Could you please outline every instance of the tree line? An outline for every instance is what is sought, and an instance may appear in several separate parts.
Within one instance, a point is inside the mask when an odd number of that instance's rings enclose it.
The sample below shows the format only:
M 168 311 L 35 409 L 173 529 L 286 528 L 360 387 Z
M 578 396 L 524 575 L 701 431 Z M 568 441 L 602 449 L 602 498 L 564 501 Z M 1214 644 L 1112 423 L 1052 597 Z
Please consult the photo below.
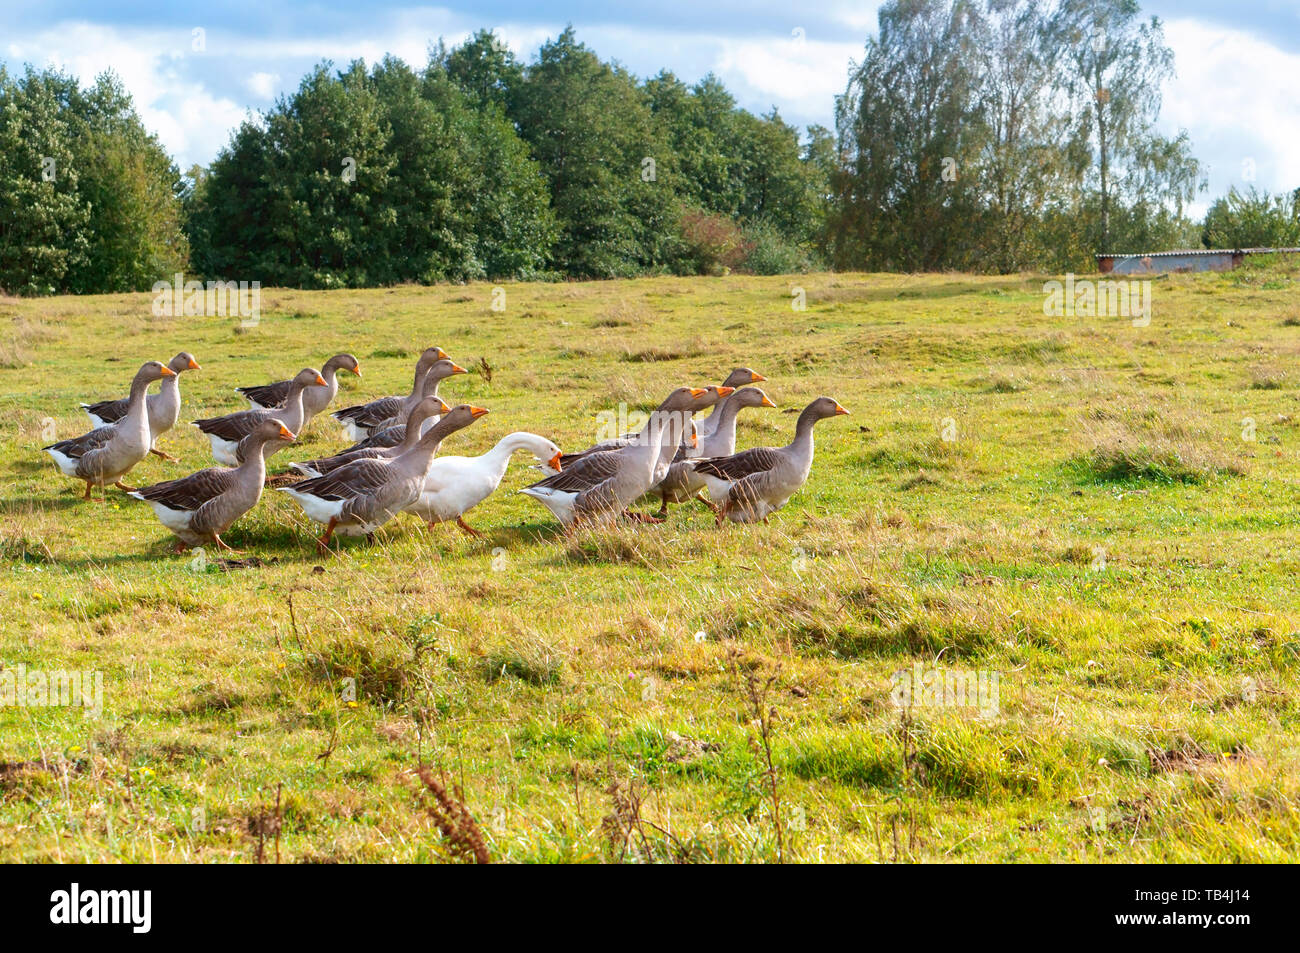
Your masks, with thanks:
M 180 172 L 111 73 L 87 88 L 55 70 L 0 71 L 0 289 L 21 294 L 141 290 L 174 272 L 310 288 L 509 278 L 600 278 L 650 274 L 786 273 L 821 266 L 844 270 L 1085 271 L 1095 251 L 1222 245 L 1300 244 L 1300 196 L 1232 191 L 1198 224 L 1184 212 L 1205 181 L 1185 133 L 1170 139 L 1156 132 L 1161 87 L 1173 71 L 1158 19 L 1144 18 L 1134 0 L 889 0 L 836 105 L 836 129 L 793 127 L 777 113 L 750 114 L 712 74 L 691 85 L 666 71 L 644 80 L 601 58 L 566 29 L 525 64 L 487 30 L 450 49 L 439 43 L 419 70 L 391 56 L 376 64 L 319 65 L 267 112 L 245 120 L 209 166 Z

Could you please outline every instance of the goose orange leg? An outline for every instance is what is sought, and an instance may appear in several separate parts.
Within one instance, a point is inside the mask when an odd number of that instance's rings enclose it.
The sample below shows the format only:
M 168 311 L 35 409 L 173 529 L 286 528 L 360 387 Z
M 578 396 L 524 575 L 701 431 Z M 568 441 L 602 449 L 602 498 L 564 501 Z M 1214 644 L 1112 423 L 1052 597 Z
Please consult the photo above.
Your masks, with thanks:
M 643 513 L 625 510 L 623 516 L 631 521 L 636 522 L 654 524 L 664 523 L 663 519 Z
M 129 486 L 119 480 L 115 482 L 114 486 L 122 491 L 126 493 L 134 492 L 137 488 Z
M 484 537 L 485 534 L 468 525 L 463 519 L 463 517 L 457 517 L 456 523 L 466 533 L 473 537 L 480 538 Z
M 213 535 L 213 539 L 219 548 L 232 554 L 242 555 L 242 551 L 237 550 L 231 547 L 222 540 L 219 535 L 214 533 Z
M 332 535 L 337 524 L 337 518 L 332 517 L 329 522 L 322 536 L 317 541 L 317 547 L 319 555 L 324 555 L 328 550 Z
M 169 453 L 160 450 L 156 448 L 151 448 L 148 453 L 158 456 L 167 461 L 172 462 L 181 462 L 179 458 L 174 456 Z
M 707 506 L 712 511 L 716 514 L 719 506 L 704 496 L 704 491 L 702 490 L 696 494 L 695 499 Z

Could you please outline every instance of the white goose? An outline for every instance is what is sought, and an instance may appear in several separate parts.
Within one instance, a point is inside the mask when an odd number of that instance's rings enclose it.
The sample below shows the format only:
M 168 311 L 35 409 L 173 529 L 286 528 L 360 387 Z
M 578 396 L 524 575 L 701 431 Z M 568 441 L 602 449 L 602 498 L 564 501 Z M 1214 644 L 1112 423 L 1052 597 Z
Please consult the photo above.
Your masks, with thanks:
M 484 535 L 466 523 L 462 516 L 497 489 L 507 469 L 511 457 L 516 450 L 530 451 L 545 469 L 553 473 L 559 473 L 561 452 L 555 443 L 538 435 L 526 432 L 514 432 L 504 437 L 490 450 L 479 456 L 441 456 L 432 461 L 419 498 L 405 509 L 427 522 L 431 528 L 438 523 L 454 520 L 463 531 L 475 537 Z

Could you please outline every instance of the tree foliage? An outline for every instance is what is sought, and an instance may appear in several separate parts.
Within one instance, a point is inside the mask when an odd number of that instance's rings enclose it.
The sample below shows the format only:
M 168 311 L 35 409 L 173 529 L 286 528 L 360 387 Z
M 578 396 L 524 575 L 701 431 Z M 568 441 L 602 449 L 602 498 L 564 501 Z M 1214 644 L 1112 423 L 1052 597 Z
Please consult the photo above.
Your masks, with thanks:
M 1185 132 L 1170 140 L 1155 132 L 1162 83 L 1172 74 L 1172 60 L 1158 19 L 1142 20 L 1135 0 L 891 0 L 879 10 L 880 34 L 870 40 L 836 109 L 841 162 L 833 178 L 836 201 L 828 218 L 827 251 L 836 266 L 905 269 L 953 268 L 1008 271 L 1032 267 L 1085 267 L 1095 251 L 1161 247 L 1189 233 L 1184 208 L 1204 183 Z
M 181 176 L 161 145 L 143 126 L 119 80 L 111 73 L 103 74 L 85 90 L 73 78 L 52 70 L 28 70 L 17 80 L 0 68 L 0 288 L 23 294 L 110 292 L 147 289 L 157 276 L 184 267 L 189 252 L 182 229 Z

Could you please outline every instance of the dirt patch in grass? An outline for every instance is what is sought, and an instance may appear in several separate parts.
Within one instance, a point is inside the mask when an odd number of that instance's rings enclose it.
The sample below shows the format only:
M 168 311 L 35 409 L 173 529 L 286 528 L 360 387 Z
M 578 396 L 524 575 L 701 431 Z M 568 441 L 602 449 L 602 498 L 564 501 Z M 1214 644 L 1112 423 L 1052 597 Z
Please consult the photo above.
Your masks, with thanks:
M 1178 746 L 1163 750 L 1151 749 L 1147 751 L 1153 774 L 1167 773 L 1177 771 L 1194 772 L 1225 763 L 1237 763 L 1253 760 L 1254 754 L 1244 747 L 1235 747 L 1229 752 L 1222 754 L 1207 751 L 1193 741 L 1188 740 Z

